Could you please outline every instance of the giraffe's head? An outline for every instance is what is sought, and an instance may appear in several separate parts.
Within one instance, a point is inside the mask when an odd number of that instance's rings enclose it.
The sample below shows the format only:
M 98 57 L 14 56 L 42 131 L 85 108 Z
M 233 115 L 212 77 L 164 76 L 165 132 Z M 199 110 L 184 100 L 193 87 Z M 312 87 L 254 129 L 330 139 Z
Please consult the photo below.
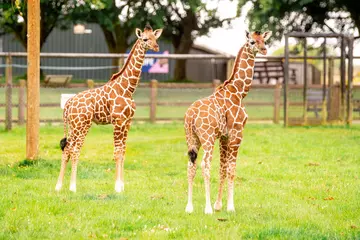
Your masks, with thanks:
M 257 31 L 250 33 L 246 31 L 247 42 L 249 43 L 250 47 L 255 54 L 258 52 L 262 53 L 260 54 L 266 55 L 267 53 L 267 49 L 265 45 L 265 42 L 269 39 L 272 34 L 272 32 L 271 31 L 267 31 L 261 34 L 259 31 Z
M 162 29 L 158 29 L 154 31 L 152 29 L 150 25 L 146 25 L 143 32 L 138 28 L 136 28 L 136 35 L 140 41 L 140 42 L 146 50 L 150 50 L 149 49 L 154 51 L 157 52 L 159 51 L 159 45 L 157 44 L 157 40 L 160 36 L 162 32 Z

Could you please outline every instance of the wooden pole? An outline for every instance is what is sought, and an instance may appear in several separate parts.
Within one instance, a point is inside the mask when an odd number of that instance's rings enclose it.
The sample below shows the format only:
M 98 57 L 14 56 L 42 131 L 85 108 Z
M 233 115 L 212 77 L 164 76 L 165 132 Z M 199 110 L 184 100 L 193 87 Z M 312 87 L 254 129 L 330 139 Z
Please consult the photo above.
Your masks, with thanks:
M 27 21 L 28 25 L 27 32 L 28 39 L 27 40 L 27 49 L 28 55 L 27 60 L 28 64 L 27 77 L 28 77 L 27 82 L 27 127 L 26 131 L 27 135 L 26 142 L 26 158 L 32 160 L 36 159 L 38 155 L 39 141 L 39 120 L 40 86 L 40 0 L 32 0 L 27 2 L 28 6 L 28 17 Z
M 352 123 L 353 103 L 352 105 L 353 98 L 352 100 L 352 91 L 353 71 L 353 39 L 351 36 L 348 40 L 348 81 L 347 88 L 348 86 L 347 93 L 347 108 L 346 123 L 347 125 L 351 125 Z
M 345 111 L 345 93 L 346 89 L 345 82 L 346 66 L 345 59 L 345 40 L 343 36 L 341 39 L 341 50 L 340 69 L 340 92 L 341 96 L 340 107 L 341 120 L 344 121 Z
M 275 85 L 274 94 L 274 117 L 273 122 L 276 124 L 278 124 L 280 119 L 280 105 L 281 99 L 280 101 L 281 95 L 281 85 L 282 84 L 278 83 Z
M 326 44 L 326 40 L 327 40 L 324 36 L 323 55 L 323 80 L 322 105 L 322 124 L 325 124 L 326 122 L 327 114 L 327 110 L 326 106 L 327 106 L 326 102 L 327 100 L 326 93 L 326 89 L 327 65 L 327 57 Z
M 25 122 L 25 93 L 26 81 L 24 80 L 20 80 L 19 83 L 19 93 L 18 112 L 18 125 L 23 125 Z
M 304 70 L 303 68 L 304 80 L 303 78 L 304 83 L 303 88 L 303 124 L 306 125 L 307 123 L 307 90 L 308 86 L 307 71 L 307 39 L 305 36 L 304 41 L 304 57 L 303 62 Z
M 6 74 L 5 72 L 6 78 L 6 109 L 5 116 L 6 114 L 5 121 L 5 128 L 8 132 L 9 131 L 12 129 L 12 58 L 13 57 L 9 56 L 6 59 Z
M 289 48 L 288 39 L 288 35 L 285 35 L 285 53 L 284 72 L 284 125 L 285 127 L 288 126 L 288 103 L 289 105 L 288 96 L 288 90 L 289 72 Z
M 156 121 L 156 115 L 157 97 L 157 89 L 158 81 L 156 80 L 151 80 L 150 83 L 150 92 L 151 90 L 150 97 L 150 121 L 151 123 L 155 123 Z

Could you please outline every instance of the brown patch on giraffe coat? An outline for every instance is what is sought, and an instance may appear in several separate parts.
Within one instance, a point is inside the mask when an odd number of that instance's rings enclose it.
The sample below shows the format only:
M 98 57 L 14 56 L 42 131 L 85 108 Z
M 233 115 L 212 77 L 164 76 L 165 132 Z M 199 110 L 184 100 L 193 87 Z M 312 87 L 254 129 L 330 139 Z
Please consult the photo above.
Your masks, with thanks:
M 251 78 L 253 75 L 253 69 L 252 68 L 248 68 L 246 71 L 246 74 L 248 78 Z
M 246 79 L 245 80 L 245 84 L 249 85 L 250 83 L 251 85 L 252 80 L 248 78 Z
M 239 71 L 240 79 L 244 79 L 246 76 L 245 71 L 243 70 L 241 70 Z

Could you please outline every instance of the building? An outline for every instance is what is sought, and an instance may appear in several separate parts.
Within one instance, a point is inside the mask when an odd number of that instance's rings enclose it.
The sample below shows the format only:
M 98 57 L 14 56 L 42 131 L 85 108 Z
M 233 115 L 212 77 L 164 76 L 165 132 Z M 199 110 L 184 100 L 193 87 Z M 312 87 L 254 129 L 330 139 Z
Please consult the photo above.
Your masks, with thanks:
M 89 24 L 82 34 L 75 34 L 76 28 L 71 28 L 67 30 L 54 29 L 43 46 L 40 52 L 71 53 L 109 53 L 104 36 L 99 26 L 95 24 Z M 106 81 L 111 77 L 113 68 L 111 59 L 68 58 L 41 58 L 41 65 L 44 74 L 69 74 L 73 75 L 73 79 L 90 79 Z M 223 80 L 226 78 L 226 60 L 218 60 L 214 61 L 208 60 L 188 60 L 187 65 L 187 78 L 196 82 L 209 82 L 216 78 Z M 167 68 L 162 69 L 159 74 L 159 69 L 152 71 L 151 66 L 155 64 L 153 59 L 146 59 L 143 70 L 142 77 L 143 82 L 152 79 L 156 79 L 160 81 L 166 81 L 173 78 L 173 72 L 175 64 L 175 60 L 171 60 L 167 61 Z M 16 40 L 14 36 L 8 34 L 0 38 L 0 51 L 7 52 L 24 52 L 25 50 L 21 44 Z M 26 74 L 26 58 L 14 58 L 12 63 L 18 66 L 13 68 L 13 76 L 21 76 Z M 189 52 L 193 54 L 221 54 L 210 49 L 196 45 Z M 160 47 L 161 53 L 174 53 L 174 47 L 169 43 L 160 39 L 159 43 Z M 4 74 L 4 67 L 0 68 L 0 74 Z M 0 65 L 5 62 L 0 60 Z M 159 61 L 160 65 L 165 62 Z

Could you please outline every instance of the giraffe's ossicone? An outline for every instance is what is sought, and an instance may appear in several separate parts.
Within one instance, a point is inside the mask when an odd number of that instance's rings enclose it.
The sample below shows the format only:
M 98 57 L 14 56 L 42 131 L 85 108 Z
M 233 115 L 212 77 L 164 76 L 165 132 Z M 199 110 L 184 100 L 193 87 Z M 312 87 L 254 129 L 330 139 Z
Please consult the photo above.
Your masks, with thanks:
M 139 81 L 146 51 L 150 49 L 155 51 L 159 51 L 157 40 L 162 33 L 162 29 L 153 30 L 148 24 L 143 31 L 137 28 L 135 32 L 138 38 L 129 54 L 128 58 L 122 69 L 117 73 L 113 75 L 107 83 L 101 87 L 84 91 L 77 94 L 66 102 L 63 113 L 64 129 L 64 138 L 60 141 L 60 145 L 63 151 L 61 167 L 59 177 L 55 188 L 58 192 L 62 187 L 65 170 L 67 162 L 72 159 L 72 168 L 70 186 L 70 190 L 76 192 L 76 174 L 80 151 L 85 138 L 92 123 L 101 124 L 112 124 L 114 129 L 114 159 L 116 163 L 116 176 L 115 189 L 118 193 L 124 190 L 124 158 L 126 145 L 126 141 L 132 118 L 135 112 L 135 103 L 132 96 L 135 91 Z
M 206 202 L 205 213 L 210 214 L 213 212 L 210 200 L 210 167 L 214 146 L 215 140 L 219 138 L 220 152 L 220 182 L 218 196 L 214 206 L 215 210 L 220 210 L 222 207 L 222 199 L 223 187 L 226 177 L 228 180 L 228 194 L 227 211 L 235 211 L 233 197 L 237 155 L 243 136 L 243 132 L 248 116 L 245 110 L 243 100 L 247 95 L 252 83 L 255 60 L 255 56 L 259 52 L 264 55 L 267 53 L 265 42 L 271 36 L 271 32 L 266 32 L 262 34 L 259 32 L 247 33 L 246 34 L 246 43 L 241 48 L 236 58 L 231 76 L 208 97 L 196 101 L 190 106 L 185 115 L 185 130 L 188 149 L 189 160 L 188 165 L 188 202 L 186 208 L 186 212 L 193 212 L 192 196 L 193 186 L 193 181 L 196 172 L 197 156 L 200 146 L 202 146 L 204 153 L 201 166 L 205 184 Z

